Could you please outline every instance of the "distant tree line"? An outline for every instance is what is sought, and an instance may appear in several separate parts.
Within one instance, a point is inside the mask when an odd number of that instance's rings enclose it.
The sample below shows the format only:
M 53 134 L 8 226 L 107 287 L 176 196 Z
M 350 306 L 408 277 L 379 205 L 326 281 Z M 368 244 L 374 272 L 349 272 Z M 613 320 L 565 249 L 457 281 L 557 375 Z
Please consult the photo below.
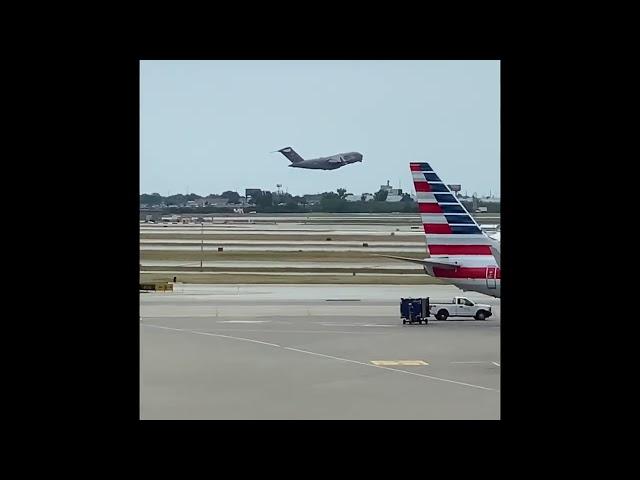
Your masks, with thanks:
M 204 198 L 227 198 L 229 203 L 236 204 L 239 202 L 240 194 L 234 191 L 226 191 L 221 194 L 210 194 L 204 197 L 194 193 L 191 193 L 187 195 L 181 194 L 177 194 L 164 197 L 158 193 L 154 193 L 148 194 L 144 193 L 140 195 L 140 204 L 155 205 L 182 205 L 189 201 L 195 201 Z
M 309 204 L 307 199 L 302 196 L 293 196 L 289 193 L 262 191 L 257 195 L 253 196 L 252 202 L 256 207 L 249 207 L 248 211 L 271 213 L 321 212 L 334 213 L 388 213 L 393 212 L 412 213 L 417 212 L 417 205 L 408 193 L 404 193 L 402 199 L 398 202 L 386 202 L 388 191 L 381 189 L 373 195 L 373 200 L 365 201 L 364 194 L 359 201 L 349 201 L 345 199 L 349 194 L 345 188 L 339 188 L 334 192 L 325 192 L 321 194 L 319 203 Z M 233 204 L 239 204 L 240 193 L 232 191 L 226 191 L 219 195 L 210 193 L 207 198 L 228 198 L 228 206 L 206 206 L 195 208 L 186 207 L 186 202 L 206 198 L 193 193 L 187 195 L 179 194 L 163 197 L 159 193 L 145 194 L 140 194 L 140 204 L 152 205 L 179 206 L 179 208 L 171 208 L 170 212 L 181 213 L 224 213 L 233 211 Z M 500 213 L 500 203 L 486 202 L 476 198 L 477 206 L 487 207 L 487 213 Z M 465 207 L 472 213 L 473 199 L 460 199 Z

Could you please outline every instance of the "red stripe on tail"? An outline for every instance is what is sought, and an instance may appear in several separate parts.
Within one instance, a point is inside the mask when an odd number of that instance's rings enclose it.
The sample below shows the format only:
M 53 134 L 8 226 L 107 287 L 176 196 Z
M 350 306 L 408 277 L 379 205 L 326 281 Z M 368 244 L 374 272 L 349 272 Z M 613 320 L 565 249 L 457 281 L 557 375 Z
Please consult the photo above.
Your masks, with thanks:
M 418 192 L 431 192 L 431 189 L 427 181 L 416 181 L 418 180 L 414 181 L 415 191 Z
M 486 245 L 435 245 L 429 244 L 428 247 L 430 255 L 492 255 L 490 246 Z
M 418 203 L 419 214 L 420 213 L 443 213 L 441 207 L 436 203 Z
M 429 224 L 423 223 L 424 233 L 431 234 L 451 234 L 452 230 L 448 224 Z

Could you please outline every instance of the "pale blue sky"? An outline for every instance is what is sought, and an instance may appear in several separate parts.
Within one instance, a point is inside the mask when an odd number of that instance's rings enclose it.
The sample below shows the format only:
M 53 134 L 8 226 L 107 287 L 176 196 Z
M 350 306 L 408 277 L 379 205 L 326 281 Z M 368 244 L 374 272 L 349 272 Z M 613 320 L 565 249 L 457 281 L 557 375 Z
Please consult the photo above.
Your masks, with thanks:
M 246 187 L 275 191 L 278 182 L 293 195 L 337 190 L 341 186 L 353 193 L 374 192 L 388 180 L 397 188 L 399 181 L 404 190 L 414 193 L 408 165 L 410 161 L 428 161 L 446 183 L 460 183 L 464 192 L 482 195 L 500 192 L 500 61 L 141 61 L 140 193 L 158 192 L 163 195 L 188 192 L 203 195 L 233 190 L 243 194 Z M 268 153 L 290 145 L 305 159 L 350 151 L 363 152 L 364 161 L 329 172 L 288 168 L 290 162 L 279 153 Z

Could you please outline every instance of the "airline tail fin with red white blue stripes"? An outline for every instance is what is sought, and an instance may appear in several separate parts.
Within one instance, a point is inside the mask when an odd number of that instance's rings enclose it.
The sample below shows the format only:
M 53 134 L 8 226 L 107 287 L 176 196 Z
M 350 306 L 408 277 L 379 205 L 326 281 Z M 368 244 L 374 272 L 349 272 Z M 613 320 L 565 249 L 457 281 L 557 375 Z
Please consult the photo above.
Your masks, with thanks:
M 428 163 L 410 163 L 410 164 L 417 199 L 418 209 L 421 216 L 429 258 L 419 259 L 382 255 L 389 258 L 421 264 L 424 268 L 426 273 L 451 283 L 464 290 L 475 291 L 500 298 L 500 286 L 501 272 L 499 264 L 499 242 L 488 237 L 450 189 L 439 177 Z
M 491 244 L 489 239 L 449 187 L 441 180 L 428 163 L 410 163 L 417 200 L 418 208 L 421 217 L 429 255 L 435 259 L 439 257 L 492 257 Z

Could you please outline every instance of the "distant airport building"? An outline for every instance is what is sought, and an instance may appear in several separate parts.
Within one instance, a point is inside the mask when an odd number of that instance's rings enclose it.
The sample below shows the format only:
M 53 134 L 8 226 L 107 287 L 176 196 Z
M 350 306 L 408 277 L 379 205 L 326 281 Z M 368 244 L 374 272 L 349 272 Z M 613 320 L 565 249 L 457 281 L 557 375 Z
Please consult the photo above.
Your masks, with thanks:
M 322 196 L 321 194 L 316 194 L 312 195 L 308 194 L 306 194 L 302 197 L 306 200 L 307 204 L 312 205 L 319 204 L 321 200 Z
M 209 206 L 218 207 L 220 207 L 227 206 L 228 202 L 228 198 L 213 198 L 209 200 Z
M 386 185 L 380 185 L 380 190 L 385 191 L 387 191 L 388 195 L 388 197 L 391 196 L 393 197 L 398 196 L 402 197 L 403 192 L 401 188 L 393 188 L 390 184 L 388 180 Z M 390 200 L 386 200 L 389 201 L 398 201 L 397 200 Z
M 345 196 L 345 200 L 352 202 L 362 201 L 367 202 L 367 201 L 371 201 L 374 199 L 374 195 L 370 193 L 363 193 L 359 195 L 351 194 L 349 194 Z
M 248 202 L 253 203 L 255 203 L 255 198 L 259 197 L 263 191 L 260 189 L 250 188 L 252 189 L 245 189 L 245 196 Z
M 402 194 L 393 194 L 389 193 L 385 201 L 388 202 L 398 202 L 402 200 L 403 196 Z

